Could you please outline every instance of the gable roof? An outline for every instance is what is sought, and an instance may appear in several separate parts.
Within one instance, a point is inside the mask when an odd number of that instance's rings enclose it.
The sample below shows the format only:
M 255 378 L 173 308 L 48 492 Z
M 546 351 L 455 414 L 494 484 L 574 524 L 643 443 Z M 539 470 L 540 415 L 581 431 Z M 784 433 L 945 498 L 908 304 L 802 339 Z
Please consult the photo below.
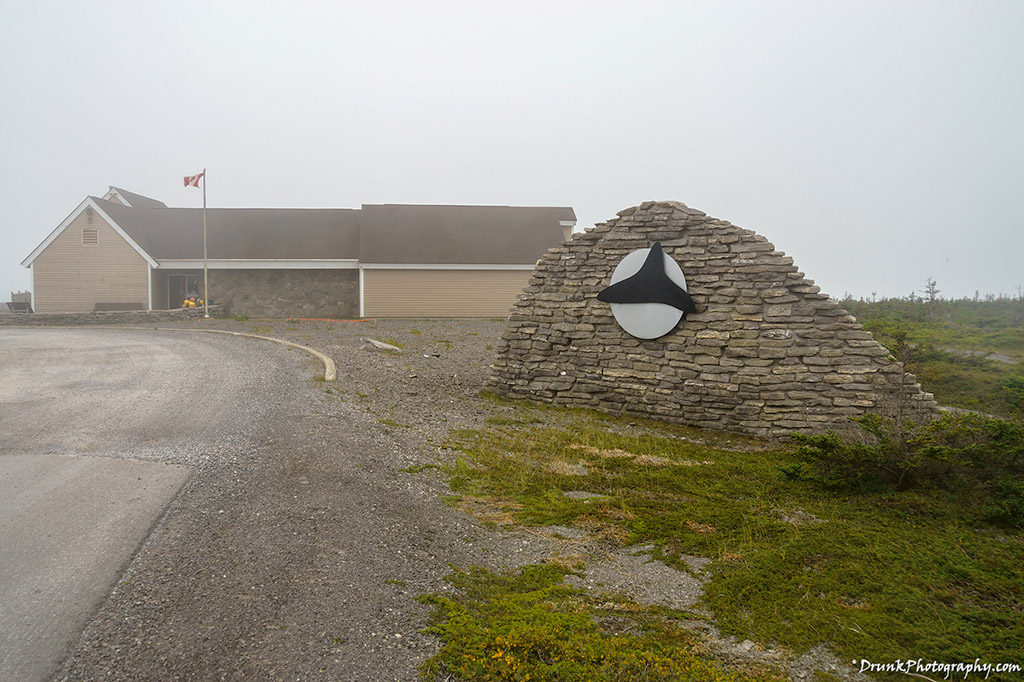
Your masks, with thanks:
M 354 209 L 241 209 L 207 208 L 207 256 L 212 259 L 354 259 L 358 257 L 359 211 Z M 98 199 L 98 203 L 129 235 L 157 260 L 201 259 L 203 255 L 203 210 L 198 208 L 131 208 Z
M 108 197 L 112 194 L 117 194 L 121 200 L 125 202 L 129 207 L 138 208 L 168 208 L 164 202 L 131 192 L 114 186 L 110 186 L 110 190 L 104 198 Z
M 157 267 L 158 263 L 137 240 L 125 231 L 116 221 L 111 218 L 104 208 L 114 206 L 120 208 L 119 204 L 103 200 L 93 196 L 88 196 L 69 214 L 67 218 L 52 231 L 20 265 L 29 267 L 36 258 L 84 211 L 91 209 L 96 211 L 100 216 L 106 222 L 137 252 L 153 267 Z
M 562 222 L 576 224 L 576 215 L 571 207 L 538 207 L 431 205 L 364 205 L 362 209 L 362 223 L 359 242 L 359 262 L 365 263 L 412 264 L 534 264 L 548 249 L 563 241 Z
M 358 261 L 369 265 L 426 266 L 466 265 L 532 267 L 545 252 L 563 240 L 563 229 L 576 223 L 575 211 L 568 207 L 471 206 L 382 204 L 363 205 L 361 209 L 278 209 L 218 208 L 206 209 L 208 259 L 247 261 Z M 162 202 L 111 186 L 104 199 L 89 195 L 21 264 L 28 267 L 83 210 L 92 207 L 153 267 L 159 267 L 159 261 L 189 261 L 203 258 L 203 210 L 198 208 L 169 208 Z

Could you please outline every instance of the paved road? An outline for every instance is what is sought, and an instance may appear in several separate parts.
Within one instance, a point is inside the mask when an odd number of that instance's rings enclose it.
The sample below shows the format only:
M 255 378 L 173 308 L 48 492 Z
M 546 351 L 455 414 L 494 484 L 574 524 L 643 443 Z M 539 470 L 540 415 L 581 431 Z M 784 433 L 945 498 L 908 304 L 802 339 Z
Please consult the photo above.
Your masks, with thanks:
M 275 415 L 274 386 L 297 381 L 305 369 L 302 358 L 270 344 L 196 334 L 132 330 L 47 329 L 0 329 L 0 680 L 44 680 L 54 673 L 98 605 L 102 603 L 140 546 L 193 471 L 227 465 L 243 468 L 249 434 Z

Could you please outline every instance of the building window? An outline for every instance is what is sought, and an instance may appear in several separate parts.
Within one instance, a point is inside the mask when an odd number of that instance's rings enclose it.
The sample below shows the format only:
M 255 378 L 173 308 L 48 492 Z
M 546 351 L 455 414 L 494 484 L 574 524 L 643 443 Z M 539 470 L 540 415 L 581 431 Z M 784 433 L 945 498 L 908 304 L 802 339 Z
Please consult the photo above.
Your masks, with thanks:
M 82 245 L 94 245 L 98 244 L 98 229 L 94 228 L 84 228 L 82 231 Z

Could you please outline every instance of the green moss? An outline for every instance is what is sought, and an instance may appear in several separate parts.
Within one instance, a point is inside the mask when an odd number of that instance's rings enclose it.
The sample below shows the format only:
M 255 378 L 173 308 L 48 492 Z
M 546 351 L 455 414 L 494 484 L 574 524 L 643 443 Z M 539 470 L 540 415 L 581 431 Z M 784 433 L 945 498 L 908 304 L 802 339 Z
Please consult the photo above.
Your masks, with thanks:
M 831 491 L 783 472 L 796 466 L 793 453 L 745 439 L 705 433 L 633 418 L 627 420 L 582 411 L 519 404 L 516 423 L 493 423 L 484 431 L 464 431 L 453 437 L 463 457 L 446 468 L 453 490 L 464 499 L 477 497 L 524 525 L 573 525 L 622 544 L 651 543 L 653 556 L 686 571 L 683 553 L 712 558 L 704 601 L 724 633 L 802 651 L 827 642 L 841 657 L 886 660 L 919 656 L 939 660 L 1014 660 L 1024 620 L 1024 531 L 985 528 L 977 500 L 947 491 Z M 1004 508 L 991 513 L 1015 514 L 1020 489 L 1007 483 Z M 601 497 L 579 500 L 564 493 L 583 490 Z
M 594 597 L 563 584 L 566 569 L 549 565 L 532 565 L 510 574 L 496 574 L 478 568 L 467 572 L 457 571 L 448 579 L 457 589 L 456 594 L 431 594 L 421 599 L 435 607 L 427 632 L 440 637 L 443 647 L 420 668 L 424 679 L 435 680 L 446 676 L 464 680 L 558 680 L 562 681 L 639 680 L 695 680 L 783 679 L 767 669 L 731 670 L 709 659 L 702 649 L 699 638 L 681 626 L 675 613 L 655 607 L 646 607 L 606 595 Z

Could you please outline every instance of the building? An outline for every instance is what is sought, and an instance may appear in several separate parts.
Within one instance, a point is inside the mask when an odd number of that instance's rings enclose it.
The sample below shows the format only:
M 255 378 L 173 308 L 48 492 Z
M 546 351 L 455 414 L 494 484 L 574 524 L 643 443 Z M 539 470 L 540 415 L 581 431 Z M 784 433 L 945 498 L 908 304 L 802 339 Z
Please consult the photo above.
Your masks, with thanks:
M 537 260 L 549 249 L 567 239 L 576 221 L 572 207 L 397 205 L 364 205 L 359 209 L 207 209 L 207 254 L 210 299 L 235 315 L 347 318 L 366 317 L 503 317 L 529 280 Z M 203 209 L 166 207 L 165 203 L 112 186 L 103 197 L 88 196 L 21 264 L 31 269 L 34 307 L 40 313 L 178 308 L 186 296 L 203 295 Z

